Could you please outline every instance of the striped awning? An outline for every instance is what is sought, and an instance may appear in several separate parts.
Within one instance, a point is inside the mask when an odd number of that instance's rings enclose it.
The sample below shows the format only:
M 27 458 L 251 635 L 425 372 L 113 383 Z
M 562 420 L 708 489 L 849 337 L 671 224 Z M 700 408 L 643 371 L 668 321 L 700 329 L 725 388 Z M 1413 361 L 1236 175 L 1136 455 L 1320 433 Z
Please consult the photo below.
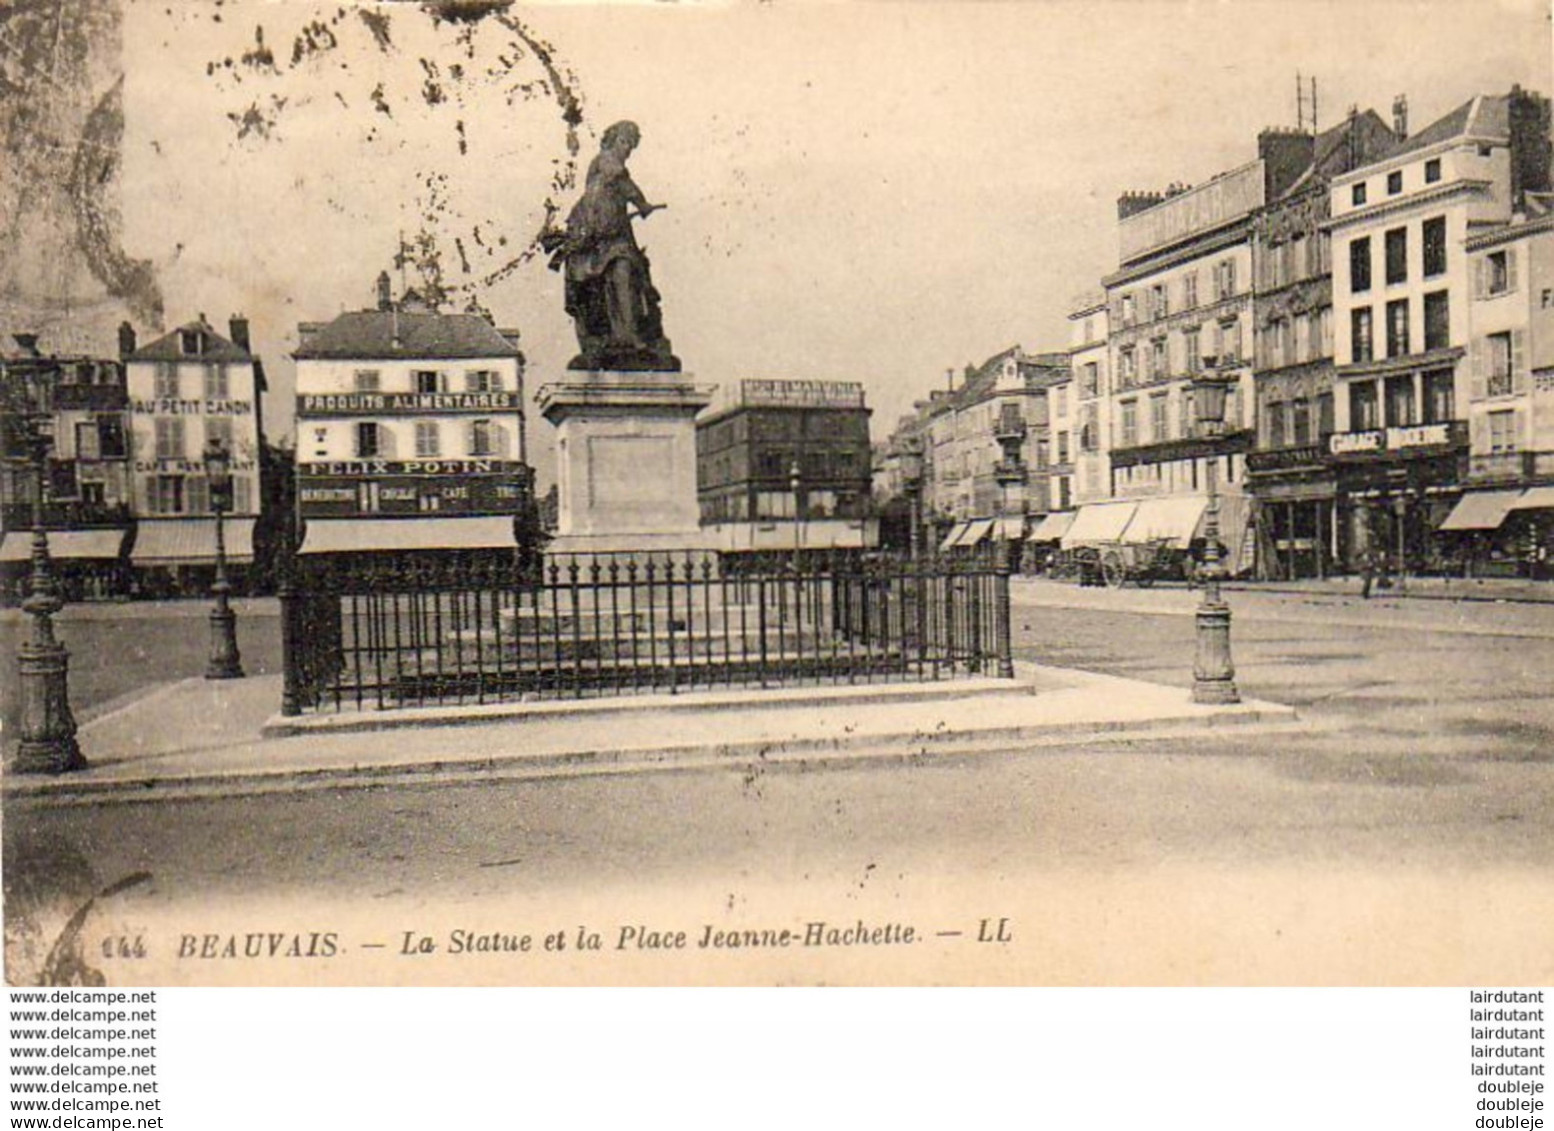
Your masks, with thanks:
M 1125 541 L 1137 543 L 1166 541 L 1177 548 L 1187 549 L 1195 535 L 1207 506 L 1207 497 L 1200 495 L 1179 495 L 1150 498 L 1141 501 L 1123 536 Z
M 971 526 L 971 522 L 962 522 L 955 525 L 941 542 L 939 549 L 943 551 L 958 545 Z
M 395 519 L 309 519 L 300 553 L 308 554 L 374 551 L 402 551 L 513 548 L 516 543 L 513 516 L 467 516 L 463 517 L 410 517 Z
M 1003 540 L 1021 540 L 1024 535 L 1024 517 L 1014 516 L 1016 517 L 1006 517 L 996 520 L 995 527 L 996 536 Z
M 215 518 L 143 519 L 138 524 L 131 560 L 135 565 L 191 565 L 213 563 L 215 559 L 216 526 Z M 256 519 L 252 517 L 235 517 L 223 520 L 223 536 L 226 560 L 235 563 L 250 562 L 253 558 L 253 535 Z
M 1554 487 L 1543 486 L 1529 488 L 1510 506 L 1511 510 L 1544 509 L 1554 508 Z
M 971 523 L 969 528 L 958 545 L 967 546 L 977 545 L 990 535 L 994 526 L 994 520 L 978 520 Z
M 92 530 L 59 530 L 46 532 L 50 559 L 57 560 L 115 559 L 119 556 L 126 533 L 124 529 L 96 529 Z M 26 561 L 31 558 L 32 536 L 31 531 L 14 531 L 5 534 L 0 545 L 0 562 L 11 563 Z
M 1066 533 L 1073 523 L 1077 512 L 1071 511 L 1061 511 L 1047 514 L 1028 536 L 1027 540 L 1033 542 L 1041 542 L 1058 541 Z

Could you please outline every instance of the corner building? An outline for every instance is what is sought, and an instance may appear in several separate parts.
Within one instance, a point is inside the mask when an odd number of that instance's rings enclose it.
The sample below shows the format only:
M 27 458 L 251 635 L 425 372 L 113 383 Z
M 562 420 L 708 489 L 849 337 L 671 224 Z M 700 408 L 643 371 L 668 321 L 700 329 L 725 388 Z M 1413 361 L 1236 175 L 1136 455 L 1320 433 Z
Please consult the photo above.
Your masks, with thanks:
M 399 301 L 392 300 L 384 277 L 376 309 L 343 313 L 329 323 L 302 323 L 296 357 L 297 503 L 303 531 L 300 552 L 310 555 L 398 554 L 422 551 L 510 551 L 518 545 L 515 518 L 532 507 L 532 475 L 527 462 L 523 392 L 524 360 L 515 330 L 498 330 L 484 313 L 440 313 L 410 292 Z

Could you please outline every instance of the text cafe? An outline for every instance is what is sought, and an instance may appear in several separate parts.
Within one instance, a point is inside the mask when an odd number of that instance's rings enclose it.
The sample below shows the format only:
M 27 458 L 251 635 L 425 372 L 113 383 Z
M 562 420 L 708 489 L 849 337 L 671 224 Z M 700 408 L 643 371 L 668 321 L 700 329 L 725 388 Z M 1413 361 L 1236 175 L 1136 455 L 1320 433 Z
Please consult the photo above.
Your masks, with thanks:
M 1433 571 L 1442 567 L 1441 547 L 1434 534 L 1460 495 L 1468 443 L 1466 422 L 1453 421 L 1332 434 L 1329 438 L 1329 456 L 1335 468 L 1339 513 L 1339 557 L 1350 570 L 1360 570 L 1368 561 L 1372 568 L 1408 572 Z
M 509 515 L 521 513 L 527 498 L 529 469 L 520 461 L 491 459 L 397 460 L 340 461 L 298 465 L 298 508 L 302 518 L 393 516 L 428 514 L 476 514 Z

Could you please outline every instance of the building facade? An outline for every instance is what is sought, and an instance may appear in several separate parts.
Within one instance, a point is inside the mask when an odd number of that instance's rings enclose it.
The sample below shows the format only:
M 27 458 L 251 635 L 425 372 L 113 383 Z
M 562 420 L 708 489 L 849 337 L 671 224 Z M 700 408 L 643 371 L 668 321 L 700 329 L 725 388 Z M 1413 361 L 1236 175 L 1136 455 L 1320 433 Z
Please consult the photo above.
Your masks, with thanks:
M 1329 225 L 1337 264 L 1334 303 L 1336 377 L 1335 428 L 1328 452 L 1336 466 L 1338 556 L 1392 570 L 1446 569 L 1444 542 L 1435 536 L 1462 497 L 1472 443 L 1471 420 L 1482 420 L 1484 456 L 1495 454 L 1487 430 L 1492 397 L 1478 394 L 1476 370 L 1468 356 L 1473 281 L 1467 249 L 1469 240 L 1508 226 L 1526 193 L 1548 188 L 1547 104 L 1536 96 L 1515 90 L 1508 96 L 1477 96 L 1397 146 L 1386 157 L 1332 178 Z M 1543 105 L 1542 126 L 1526 110 Z
M 49 533 L 50 555 L 67 599 L 98 598 L 122 594 L 128 590 L 127 548 L 133 513 L 128 428 L 128 400 L 123 367 L 117 360 L 85 356 L 44 356 L 34 335 L 17 334 L 16 349 L 0 356 L 0 403 L 5 419 L 3 434 L 4 464 L 0 471 L 0 582 L 8 599 L 19 597 L 30 558 L 34 495 L 39 483 L 28 446 L 28 422 L 42 422 L 50 442 L 44 473 L 44 524 Z
M 130 558 L 136 589 L 149 595 L 204 591 L 215 567 L 216 533 L 203 454 L 210 441 L 220 441 L 230 453 L 233 482 L 232 506 L 224 522 L 226 558 L 240 587 L 254 558 L 254 532 L 261 504 L 262 398 L 266 383 L 261 362 L 250 352 L 248 322 L 237 315 L 230 320 L 230 337 L 220 336 L 203 316 L 139 348 L 131 328 L 120 330 L 129 405 L 132 499 L 137 523 Z
M 871 490 L 872 454 L 869 430 L 870 409 L 865 405 L 863 385 L 854 382 L 743 380 L 732 404 L 707 414 L 696 423 L 698 500 L 702 527 L 716 532 L 716 546 L 724 553 L 872 548 L 879 541 Z
M 1107 410 L 1109 390 L 1108 308 L 1105 292 L 1097 290 L 1078 299 L 1069 315 L 1070 329 L 1070 366 L 1074 407 L 1073 436 L 1074 483 L 1071 504 L 1075 506 L 1110 499 L 1111 464 L 1109 456 L 1111 415 Z M 1064 510 L 1068 507 L 1058 506 L 1053 510 Z
M 1268 202 L 1253 219 L 1255 444 L 1248 456 L 1248 482 L 1256 501 L 1257 571 L 1265 579 L 1324 577 L 1339 567 L 1336 508 L 1337 485 L 1326 447 L 1335 422 L 1331 240 L 1325 225 L 1329 217 L 1330 178 L 1377 158 L 1396 143 L 1396 134 L 1373 112 L 1350 114 L 1343 122 L 1315 137 L 1297 132 L 1292 135 L 1300 144 L 1310 143 L 1310 168 L 1282 195 Z
M 533 478 L 527 459 L 523 384 L 524 360 L 515 330 L 498 330 L 486 314 L 439 312 L 411 293 L 395 302 L 381 277 L 377 308 L 345 313 L 327 323 L 302 323 L 296 352 L 296 494 L 304 554 L 378 554 L 451 551 L 511 551 L 518 546 L 516 521 L 533 511 Z

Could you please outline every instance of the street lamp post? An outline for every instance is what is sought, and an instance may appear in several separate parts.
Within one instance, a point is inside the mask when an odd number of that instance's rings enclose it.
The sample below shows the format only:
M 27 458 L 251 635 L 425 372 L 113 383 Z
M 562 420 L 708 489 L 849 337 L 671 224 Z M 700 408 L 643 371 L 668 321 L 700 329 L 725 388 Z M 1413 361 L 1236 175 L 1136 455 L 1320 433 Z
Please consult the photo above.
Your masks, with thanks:
M 235 627 L 235 615 L 228 602 L 231 588 L 227 575 L 224 536 L 224 513 L 231 509 L 233 493 L 230 453 L 222 440 L 211 438 L 202 454 L 208 480 L 210 505 L 215 518 L 215 576 L 212 588 L 215 604 L 210 614 L 211 650 L 205 676 L 208 681 L 243 678 Z
M 911 560 L 916 561 L 921 558 L 921 499 L 923 484 L 923 462 L 920 443 L 914 439 L 901 453 L 900 464 L 903 485 L 908 496 L 909 508 L 909 547 Z
M 31 410 L 25 420 L 25 437 L 33 475 L 31 569 L 28 594 L 21 607 L 32 619 L 31 636 L 19 647 L 20 738 L 11 767 L 15 772 L 59 774 L 86 768 L 87 764 L 76 741 L 76 727 L 68 699 L 68 652 L 54 637 L 51 617 L 63 607 L 52 578 L 44 513 L 47 456 L 52 446 L 52 418 L 43 410 L 46 403 L 42 375 L 35 377 L 28 391 Z
M 794 557 L 795 571 L 801 565 L 804 536 L 801 490 L 802 484 L 800 462 L 796 456 L 790 467 L 789 480 L 790 490 L 793 498 L 795 527 L 795 548 Z
M 1205 542 L 1202 597 L 1196 613 L 1196 643 L 1192 699 L 1196 703 L 1214 705 L 1234 704 L 1241 701 L 1233 678 L 1235 673 L 1231 650 L 1231 612 L 1221 593 L 1224 570 L 1220 550 L 1218 475 L 1218 447 L 1209 454 L 1206 482 L 1208 500 L 1205 524 Z M 1194 400 L 1203 434 L 1211 440 L 1219 436 L 1224 423 L 1229 382 L 1214 378 L 1205 378 L 1194 382 Z

